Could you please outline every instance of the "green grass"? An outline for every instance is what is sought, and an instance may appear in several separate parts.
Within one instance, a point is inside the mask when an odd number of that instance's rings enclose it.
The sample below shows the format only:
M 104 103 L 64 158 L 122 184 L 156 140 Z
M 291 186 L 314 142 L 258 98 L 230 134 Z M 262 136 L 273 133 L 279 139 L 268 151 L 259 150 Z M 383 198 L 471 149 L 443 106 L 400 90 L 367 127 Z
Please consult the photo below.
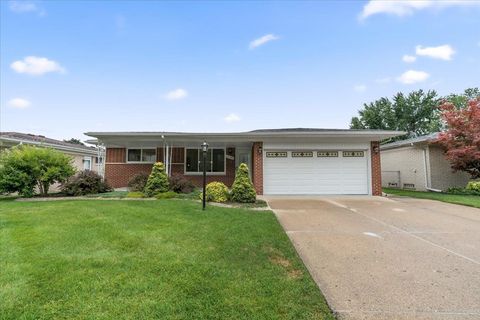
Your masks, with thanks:
M 416 198 L 428 199 L 441 201 L 456 204 L 480 208 L 480 196 L 472 195 L 458 195 L 442 193 L 430 192 L 426 192 L 406 190 L 387 188 L 383 188 L 383 191 L 388 194 L 392 194 L 402 196 L 406 196 Z
M 87 195 L 84 197 L 101 198 L 125 198 L 128 194 L 130 192 L 126 191 L 114 191 L 110 192 L 95 194 Z
M 83 201 L 62 201 L 28 202 L 0 201 L 0 319 L 324 319 L 333 319 L 321 293 L 311 278 L 272 212 L 208 206 L 206 211 L 201 211 L 199 203 L 185 200 L 137 201 L 110 201 L 87 200 Z

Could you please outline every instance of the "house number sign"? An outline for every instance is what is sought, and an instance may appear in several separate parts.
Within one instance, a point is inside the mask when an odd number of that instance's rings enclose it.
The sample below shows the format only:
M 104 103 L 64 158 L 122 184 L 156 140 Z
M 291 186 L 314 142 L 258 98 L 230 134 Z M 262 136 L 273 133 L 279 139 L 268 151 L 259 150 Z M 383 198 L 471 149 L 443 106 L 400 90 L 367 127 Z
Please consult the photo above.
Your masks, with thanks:
M 287 157 L 287 152 L 266 152 L 266 157 L 273 158 L 277 157 L 282 158 Z
M 291 153 L 292 157 L 313 157 L 313 152 L 309 151 L 305 152 L 293 152 Z
M 343 151 L 343 157 L 364 157 L 364 152 L 362 151 Z
M 336 151 L 318 151 L 317 153 L 317 157 L 338 157 L 338 152 Z

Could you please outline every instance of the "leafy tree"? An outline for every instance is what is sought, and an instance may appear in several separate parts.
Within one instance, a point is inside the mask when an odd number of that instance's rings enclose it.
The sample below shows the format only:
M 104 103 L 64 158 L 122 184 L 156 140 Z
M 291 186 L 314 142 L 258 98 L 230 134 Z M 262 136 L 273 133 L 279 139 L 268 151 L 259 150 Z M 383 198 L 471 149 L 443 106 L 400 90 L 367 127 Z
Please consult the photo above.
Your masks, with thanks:
M 418 90 L 405 95 L 402 93 L 398 93 L 393 97 L 392 101 L 385 97 L 368 104 L 364 104 L 364 109 L 360 110 L 358 117 L 353 117 L 351 121 L 350 128 L 355 129 L 375 129 L 390 130 L 407 131 L 407 135 L 397 139 L 405 139 L 412 136 L 419 136 L 434 132 L 438 132 L 442 126 L 438 108 L 439 99 L 436 92 L 432 90 L 425 92 L 422 90 Z
M 81 145 L 85 146 L 85 145 L 81 140 L 74 138 L 72 138 L 68 140 L 62 140 L 65 142 L 73 144 Z
M 166 192 L 169 190 L 169 181 L 165 171 L 165 165 L 161 162 L 156 162 L 153 166 L 151 173 L 148 178 L 147 182 L 145 186 L 144 192 L 149 198 L 159 193 Z
M 441 133 L 437 141 L 446 148 L 446 157 L 450 162 L 454 171 L 463 171 L 467 172 L 475 179 L 480 177 L 480 98 L 469 101 L 466 108 L 458 109 L 452 102 L 446 102 L 441 105 L 442 116 L 448 126 L 446 131 Z
M 255 202 L 256 198 L 256 192 L 252 183 L 249 176 L 249 171 L 248 167 L 245 163 L 241 163 L 238 168 L 236 173 L 235 180 L 232 186 L 231 195 L 231 200 L 236 202 L 247 203 L 251 203 Z
M 3 152 L 0 156 L 0 193 L 10 193 L 17 192 L 23 196 L 33 196 L 36 186 L 42 195 L 47 195 L 50 186 L 54 183 L 62 183 L 75 173 L 75 169 L 72 164 L 73 160 L 72 158 L 58 151 L 48 148 L 39 148 L 25 145 L 14 147 Z
M 464 91 L 464 93 L 460 94 L 451 94 L 446 97 L 445 96 L 445 100 L 455 105 L 456 108 L 464 108 L 468 106 L 468 102 L 472 100 L 479 99 L 480 97 L 480 89 L 477 87 L 473 88 L 469 88 Z

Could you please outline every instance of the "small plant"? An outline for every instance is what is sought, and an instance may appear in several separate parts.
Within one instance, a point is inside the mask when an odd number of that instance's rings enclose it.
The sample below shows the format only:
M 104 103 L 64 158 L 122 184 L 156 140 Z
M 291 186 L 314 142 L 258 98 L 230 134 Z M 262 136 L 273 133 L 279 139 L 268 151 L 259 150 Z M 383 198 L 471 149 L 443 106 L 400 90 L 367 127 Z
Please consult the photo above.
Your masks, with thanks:
M 177 195 L 178 194 L 172 191 L 166 191 L 168 192 L 158 193 L 159 194 L 155 195 L 155 198 L 160 199 L 168 199 L 175 198 Z
M 176 174 L 178 175 L 172 175 L 169 179 L 170 190 L 171 190 L 177 193 L 186 193 L 184 194 L 191 193 L 195 188 L 195 186 L 192 181 L 188 179 L 181 175 Z
M 472 181 L 468 182 L 467 187 L 466 185 L 466 190 L 473 191 L 480 193 L 480 181 Z
M 144 190 L 149 176 L 147 173 L 143 172 L 134 175 L 128 182 L 128 187 L 129 191 L 131 191 L 135 192 L 140 191 L 140 192 Z
M 227 186 L 224 183 L 220 182 L 210 182 L 206 187 L 206 199 L 207 201 L 216 202 L 224 202 L 228 201 L 228 199 L 229 195 Z M 203 195 L 203 193 L 200 194 L 200 199 L 202 199 Z
M 61 188 L 63 193 L 67 195 L 76 196 L 91 194 L 103 193 L 113 191 L 113 188 L 99 175 L 95 172 L 89 170 L 85 170 L 80 172 L 76 175 L 68 180 Z
M 235 180 L 232 187 L 231 195 L 231 200 L 236 202 L 245 203 L 254 203 L 256 200 L 256 192 L 252 183 L 249 177 L 249 171 L 248 167 L 245 163 L 241 163 L 238 168 L 236 173 Z
M 138 192 L 138 191 L 136 192 L 129 192 L 126 196 L 126 198 L 136 198 L 134 199 L 140 198 L 144 198 L 145 196 L 142 192 Z
M 164 164 L 161 162 L 156 162 L 153 166 L 151 173 L 148 178 L 144 191 L 147 197 L 152 197 L 158 193 L 167 192 L 169 189 L 169 183 L 168 178 L 166 174 Z

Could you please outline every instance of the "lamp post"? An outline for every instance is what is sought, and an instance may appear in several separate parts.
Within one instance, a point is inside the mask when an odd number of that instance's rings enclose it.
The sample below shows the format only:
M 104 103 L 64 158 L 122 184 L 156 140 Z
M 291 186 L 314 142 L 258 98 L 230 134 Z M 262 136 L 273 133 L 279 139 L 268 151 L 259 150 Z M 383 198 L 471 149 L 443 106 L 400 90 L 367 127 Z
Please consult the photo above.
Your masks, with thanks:
M 208 144 L 204 141 L 202 144 L 203 164 L 203 189 L 202 206 L 202 210 L 205 210 L 206 202 L 206 166 L 207 158 Z

